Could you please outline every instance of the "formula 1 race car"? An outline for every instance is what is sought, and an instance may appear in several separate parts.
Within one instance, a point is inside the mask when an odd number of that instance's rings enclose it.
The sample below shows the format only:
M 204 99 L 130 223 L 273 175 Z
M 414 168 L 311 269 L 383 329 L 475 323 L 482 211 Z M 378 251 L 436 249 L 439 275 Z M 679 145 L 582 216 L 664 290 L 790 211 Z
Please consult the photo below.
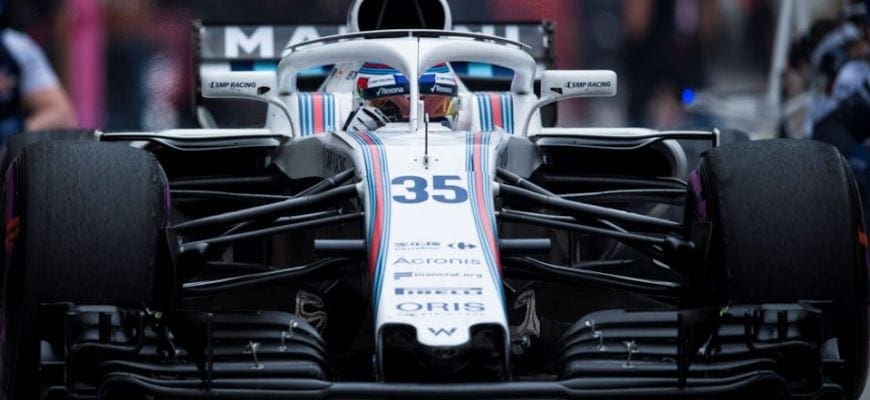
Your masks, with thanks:
M 451 30 L 446 2 L 415 0 L 401 3 L 418 9 L 384 13 L 387 1 L 355 1 L 351 7 L 351 32 L 287 46 L 275 70 L 200 68 L 199 89 L 203 98 L 255 100 L 266 104 L 266 128 L 176 130 L 157 132 L 43 132 L 11 137 L 2 198 L 6 231 L 0 337 L 2 394 L 13 399 L 552 398 L 856 398 L 863 390 L 867 364 L 867 242 L 858 195 L 848 166 L 833 147 L 807 140 L 733 141 L 726 132 L 543 127 L 540 107 L 568 97 L 615 95 L 618 81 L 611 70 L 542 70 L 522 43 L 489 35 Z M 512 70 L 508 91 L 472 91 L 455 68 L 463 61 Z M 300 90 L 300 74 L 325 65 L 331 66 L 317 93 Z M 225 34 L 242 34 L 241 49 L 253 52 L 263 30 L 226 27 Z M 416 23 L 400 19 L 404 15 L 420 15 Z

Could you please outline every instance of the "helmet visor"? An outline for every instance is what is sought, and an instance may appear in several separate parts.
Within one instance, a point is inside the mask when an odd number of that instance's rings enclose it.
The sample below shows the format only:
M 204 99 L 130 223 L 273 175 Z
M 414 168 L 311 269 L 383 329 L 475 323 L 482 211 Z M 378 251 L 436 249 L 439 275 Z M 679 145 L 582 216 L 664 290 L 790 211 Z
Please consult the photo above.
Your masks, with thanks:
M 366 105 L 378 108 L 381 111 L 394 122 L 407 121 L 409 118 L 411 104 L 409 95 L 397 95 L 395 96 L 387 96 L 366 100 Z M 457 98 L 452 96 L 429 95 L 420 96 L 424 103 L 424 108 L 422 111 L 429 116 L 430 120 L 437 121 L 456 114 L 457 108 Z

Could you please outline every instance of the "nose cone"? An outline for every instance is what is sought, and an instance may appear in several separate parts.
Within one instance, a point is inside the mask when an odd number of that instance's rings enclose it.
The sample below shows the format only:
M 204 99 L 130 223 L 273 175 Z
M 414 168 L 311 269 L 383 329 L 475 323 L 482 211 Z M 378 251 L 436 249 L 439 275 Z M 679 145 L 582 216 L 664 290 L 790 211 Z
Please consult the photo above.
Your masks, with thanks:
M 383 372 L 386 380 L 396 382 L 413 381 L 421 376 L 426 376 L 433 381 L 458 382 L 476 379 L 487 381 L 498 381 L 507 376 L 507 366 L 505 362 L 507 355 L 506 338 L 501 328 L 494 325 L 481 324 L 471 328 L 469 340 L 462 344 L 449 346 L 429 346 L 418 342 L 413 327 L 397 325 L 387 327 L 382 331 L 383 349 Z M 440 335 L 456 334 L 455 328 L 444 328 Z

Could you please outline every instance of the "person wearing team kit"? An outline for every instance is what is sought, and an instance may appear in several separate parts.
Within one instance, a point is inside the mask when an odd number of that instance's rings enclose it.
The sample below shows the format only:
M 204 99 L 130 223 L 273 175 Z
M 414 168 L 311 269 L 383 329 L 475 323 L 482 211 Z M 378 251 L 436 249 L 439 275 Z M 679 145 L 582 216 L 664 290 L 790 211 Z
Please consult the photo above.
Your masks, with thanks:
M 407 78 L 398 71 L 389 66 L 375 63 L 365 63 L 358 72 L 356 96 L 361 105 L 378 109 L 391 122 L 407 121 L 411 107 L 410 90 Z M 446 64 L 439 64 L 429 69 L 419 77 L 420 99 L 424 101 L 425 108 L 421 111 L 426 114 L 432 122 L 439 122 L 452 125 L 459 110 L 459 102 L 457 81 L 453 73 Z
M 76 127 L 76 120 L 71 103 L 43 52 L 35 42 L 25 34 L 4 26 L 0 26 L 0 143 L 4 142 L 8 135 L 25 131 L 71 128 Z M 5 0 L 0 0 L 0 14 L 5 6 Z

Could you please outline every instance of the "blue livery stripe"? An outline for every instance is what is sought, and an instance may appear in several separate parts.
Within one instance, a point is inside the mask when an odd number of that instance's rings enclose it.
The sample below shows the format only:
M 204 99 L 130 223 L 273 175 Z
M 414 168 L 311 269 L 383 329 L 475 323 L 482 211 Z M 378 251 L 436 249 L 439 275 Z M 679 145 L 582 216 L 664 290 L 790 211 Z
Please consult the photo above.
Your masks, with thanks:
M 277 62 L 273 61 L 255 61 L 253 65 L 253 71 L 277 71 Z
M 299 92 L 297 96 L 298 101 L 299 115 L 300 136 L 307 136 L 335 130 L 335 96 L 331 93 L 313 93 Z M 321 102 L 320 115 L 315 115 L 316 106 L 314 102 Z M 323 122 L 322 127 L 318 127 L 315 122 L 318 118 Z
M 499 126 L 505 131 L 512 134 L 514 133 L 513 98 L 510 92 L 500 92 L 496 93 L 484 92 L 479 92 L 475 93 L 479 114 L 479 124 L 481 132 L 489 132 L 494 130 Z M 498 107 L 501 111 L 501 116 L 500 120 L 496 120 L 493 111 L 493 96 L 497 97 Z
M 466 155 L 467 159 L 466 163 L 469 193 L 477 235 L 480 242 L 486 263 L 496 289 L 504 304 L 504 293 L 496 253 L 499 249 L 494 249 L 486 233 L 488 229 L 492 234 L 493 241 L 497 243 L 497 231 L 492 206 L 491 177 L 488 170 L 489 148 L 490 138 L 488 132 L 477 134 L 468 132 L 466 138 L 467 151 Z M 485 225 L 482 217 L 484 213 L 489 216 L 490 226 Z M 475 160 L 480 168 L 480 178 L 476 173 Z M 479 149 L 480 158 L 476 158 L 475 152 L 475 146 Z M 484 189 L 482 193 L 478 193 L 478 185 Z M 476 136 L 480 138 L 480 143 L 475 143 Z M 481 196 L 483 205 L 482 209 L 479 203 Z
M 255 66 L 253 61 L 243 60 L 238 60 L 234 61 L 230 61 L 229 65 L 231 71 L 254 71 Z
M 505 131 L 512 134 L 514 133 L 513 124 L 513 96 L 509 92 L 505 92 L 500 94 L 501 99 L 502 103 L 502 117 L 503 127 Z
M 382 148 L 384 143 L 375 135 L 363 132 L 356 132 L 355 134 L 347 133 L 361 146 L 367 173 L 366 178 L 368 199 L 366 212 L 367 216 L 367 238 L 370 242 L 367 247 L 372 250 L 375 234 L 376 218 L 382 218 L 381 225 L 381 232 L 378 238 L 379 246 L 374 257 L 374 262 L 372 278 L 373 289 L 373 308 L 377 310 L 383 287 L 384 273 L 387 252 L 389 247 L 389 229 L 391 217 L 390 206 L 391 192 L 386 155 Z M 382 207 L 383 215 L 377 215 L 377 200 L 379 192 L 383 200 Z M 378 174 L 382 185 L 377 185 L 377 177 L 373 174 Z M 379 168 L 375 168 L 375 159 L 377 159 Z
M 308 103 L 306 98 L 308 94 L 301 92 L 297 94 L 298 111 L 299 117 L 300 136 L 307 136 L 311 130 L 307 126 L 307 121 L 310 116 L 306 109 Z

